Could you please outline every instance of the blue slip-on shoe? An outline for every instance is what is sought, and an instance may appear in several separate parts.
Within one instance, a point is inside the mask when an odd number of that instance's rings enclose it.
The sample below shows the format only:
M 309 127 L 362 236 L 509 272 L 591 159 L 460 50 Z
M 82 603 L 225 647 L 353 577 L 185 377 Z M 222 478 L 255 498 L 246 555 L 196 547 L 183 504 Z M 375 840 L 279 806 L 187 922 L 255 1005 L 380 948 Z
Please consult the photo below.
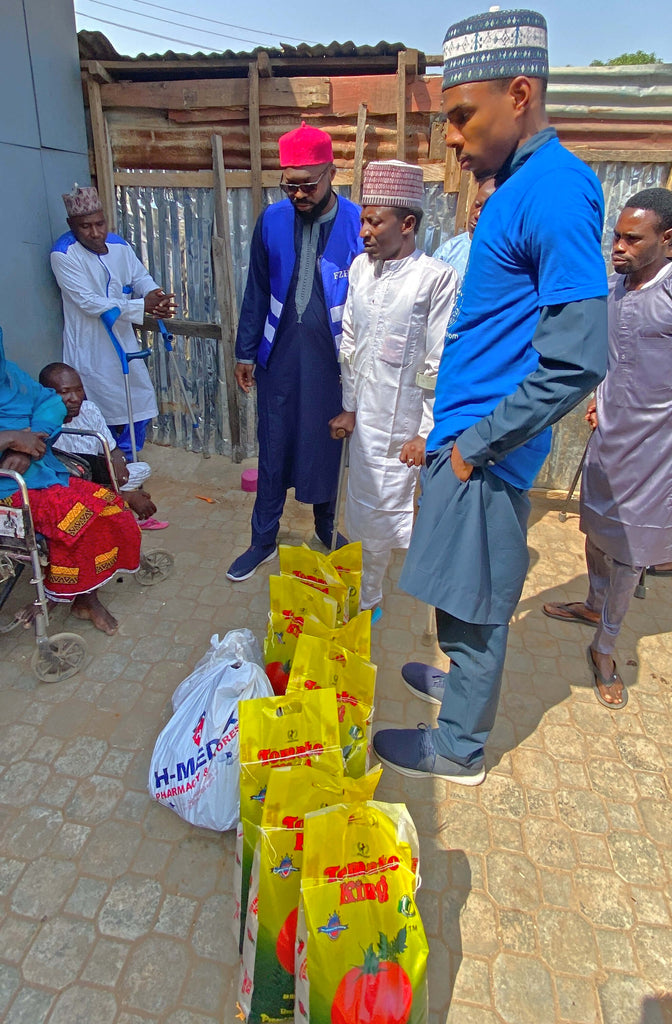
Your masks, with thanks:
M 330 524 L 326 523 L 315 523 L 315 530 L 314 537 L 328 549 L 331 549 L 333 526 L 333 522 Z M 336 549 L 339 549 L 349 543 L 348 539 L 338 531 L 336 541 Z
M 421 700 L 434 705 L 441 705 L 444 697 L 446 673 L 432 666 L 417 662 L 411 662 L 403 665 L 401 669 L 401 674 L 408 689 Z
M 226 573 L 226 577 L 233 582 L 241 582 L 253 576 L 259 566 L 273 559 L 277 554 L 278 550 L 275 544 L 270 545 L 252 545 L 232 563 Z
M 414 777 L 430 776 L 445 779 L 465 786 L 475 786 L 482 783 L 486 774 L 483 762 L 473 766 L 466 767 L 438 754 L 434 747 L 431 727 L 421 723 L 416 729 L 381 729 L 373 736 L 373 749 L 380 762 L 405 776 Z

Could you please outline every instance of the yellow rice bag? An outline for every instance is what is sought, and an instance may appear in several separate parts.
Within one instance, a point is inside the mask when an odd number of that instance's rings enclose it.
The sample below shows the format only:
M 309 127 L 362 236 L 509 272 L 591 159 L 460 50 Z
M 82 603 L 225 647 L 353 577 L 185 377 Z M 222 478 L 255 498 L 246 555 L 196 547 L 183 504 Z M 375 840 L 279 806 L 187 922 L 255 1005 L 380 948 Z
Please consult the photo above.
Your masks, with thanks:
M 417 882 L 417 835 L 405 805 L 370 802 L 336 806 L 306 814 L 304 825 L 304 846 L 295 958 L 295 1021 L 306 1024 L 426 1024 L 428 1015 L 426 973 L 428 944 L 415 901 Z
M 332 564 L 348 588 L 348 603 L 349 617 L 352 618 L 358 614 L 362 575 L 362 545 L 359 541 L 345 545 L 331 553 L 327 557 L 328 561 Z
M 376 674 L 376 666 L 332 641 L 310 636 L 304 633 L 298 639 L 290 673 L 287 692 L 314 690 L 322 688 L 334 688 L 337 696 L 339 727 L 346 774 L 355 778 L 363 775 L 367 769 L 370 726 L 372 717 Z
M 262 698 L 244 701 L 239 704 L 240 768 L 240 814 L 242 825 L 236 870 L 237 891 L 240 895 L 239 927 L 241 947 L 246 912 L 250 872 L 268 779 L 272 768 L 287 765 L 311 765 L 340 777 L 343 771 L 343 760 L 340 744 L 336 698 L 333 691 L 324 690 L 313 693 L 295 693 L 288 697 Z
M 355 780 L 330 775 L 316 768 L 298 766 L 273 769 L 269 776 L 258 841 L 253 860 L 239 984 L 239 1005 L 249 1024 L 284 1021 L 293 1016 L 294 986 L 294 956 L 303 844 L 303 818 L 308 811 L 343 802 L 359 802 L 372 798 L 382 770 L 379 766 L 361 779 Z
M 303 545 L 299 546 L 279 545 L 280 570 L 282 575 L 295 577 L 307 585 L 335 599 L 338 605 L 337 621 L 339 625 L 348 620 L 348 588 L 332 564 L 326 556 Z

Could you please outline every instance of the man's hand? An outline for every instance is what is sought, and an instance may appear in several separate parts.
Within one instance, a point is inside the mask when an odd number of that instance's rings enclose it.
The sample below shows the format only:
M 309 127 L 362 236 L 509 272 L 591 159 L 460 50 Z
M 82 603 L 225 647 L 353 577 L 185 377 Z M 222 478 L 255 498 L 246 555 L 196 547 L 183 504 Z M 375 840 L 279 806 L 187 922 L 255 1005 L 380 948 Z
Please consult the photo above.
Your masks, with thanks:
M 22 453 L 32 458 L 40 458 L 46 453 L 46 445 L 45 440 L 48 435 L 44 432 L 37 433 L 27 429 L 12 431 L 12 438 L 11 445 L 7 446 L 15 453 Z
M 425 438 L 419 435 L 404 443 L 399 457 L 400 461 L 409 467 L 416 466 L 421 466 L 425 464 Z
M 174 293 L 167 294 L 162 289 L 158 288 L 149 292 L 144 299 L 144 308 L 146 313 L 159 319 L 167 319 L 173 316 L 177 307 L 174 301 L 175 297 Z
M 455 474 L 460 481 L 465 482 L 469 479 L 473 472 L 474 466 L 464 461 L 458 449 L 457 444 L 454 444 L 451 454 L 451 466 Z
M 128 482 L 129 474 L 125 458 L 119 448 L 115 448 L 111 454 L 111 458 L 117 482 L 120 488 L 122 487 Z
M 146 520 L 155 514 L 157 510 L 156 506 L 151 500 L 151 495 L 141 489 L 129 492 L 125 492 L 123 496 L 129 506 L 136 514 L 140 520 Z
M 255 386 L 254 369 L 254 364 L 244 363 L 237 362 L 235 366 L 234 373 L 235 379 L 239 386 L 246 394 L 249 393 L 251 388 Z
M 23 475 L 31 464 L 32 460 L 30 456 L 8 448 L 0 459 L 0 468 L 7 470 L 16 472 Z
M 351 436 L 354 430 L 356 421 L 356 413 L 352 412 L 343 411 L 330 420 L 328 424 L 332 439 L 339 439 Z
M 592 430 L 595 430 L 598 424 L 596 409 L 596 400 L 592 398 L 587 407 L 585 418 Z

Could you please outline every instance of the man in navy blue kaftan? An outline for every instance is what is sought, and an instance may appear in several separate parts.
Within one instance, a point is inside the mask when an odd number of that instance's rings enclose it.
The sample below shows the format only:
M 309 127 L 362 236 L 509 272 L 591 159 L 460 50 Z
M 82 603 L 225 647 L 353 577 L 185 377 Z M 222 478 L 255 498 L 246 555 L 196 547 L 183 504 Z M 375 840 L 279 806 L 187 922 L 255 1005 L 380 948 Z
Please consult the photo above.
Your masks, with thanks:
M 335 173 L 331 141 L 327 133 L 304 125 L 279 139 L 280 160 L 283 171 L 282 187 L 288 198 L 267 208 L 257 221 L 251 245 L 250 265 L 236 343 L 236 380 L 246 393 L 256 383 L 257 391 L 259 451 L 257 496 L 252 516 L 251 546 L 231 564 L 226 576 L 234 582 L 252 577 L 259 565 L 275 557 L 277 535 L 288 488 L 294 487 L 296 500 L 313 505 L 317 538 L 329 547 L 333 527 L 341 442 L 330 438 L 328 423 L 342 408 L 338 357 L 350 262 L 362 250 L 358 206 L 332 192 L 331 183 Z

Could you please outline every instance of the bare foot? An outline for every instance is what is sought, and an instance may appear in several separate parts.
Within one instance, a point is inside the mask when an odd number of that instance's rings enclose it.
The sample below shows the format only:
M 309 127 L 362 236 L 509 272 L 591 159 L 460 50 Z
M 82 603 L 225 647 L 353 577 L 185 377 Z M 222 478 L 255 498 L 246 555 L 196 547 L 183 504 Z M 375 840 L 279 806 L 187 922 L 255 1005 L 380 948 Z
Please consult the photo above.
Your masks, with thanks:
M 77 618 L 91 621 L 95 627 L 110 636 L 116 634 L 119 623 L 102 604 L 94 592 L 77 596 L 72 603 L 71 612 Z
M 624 683 L 616 671 L 616 665 L 614 660 L 610 655 L 597 652 L 589 648 L 593 663 L 603 678 L 609 680 L 615 675 L 614 682 L 609 686 L 605 686 L 600 680 L 598 675 L 594 678 L 600 694 L 607 703 L 619 705 L 623 702 Z

